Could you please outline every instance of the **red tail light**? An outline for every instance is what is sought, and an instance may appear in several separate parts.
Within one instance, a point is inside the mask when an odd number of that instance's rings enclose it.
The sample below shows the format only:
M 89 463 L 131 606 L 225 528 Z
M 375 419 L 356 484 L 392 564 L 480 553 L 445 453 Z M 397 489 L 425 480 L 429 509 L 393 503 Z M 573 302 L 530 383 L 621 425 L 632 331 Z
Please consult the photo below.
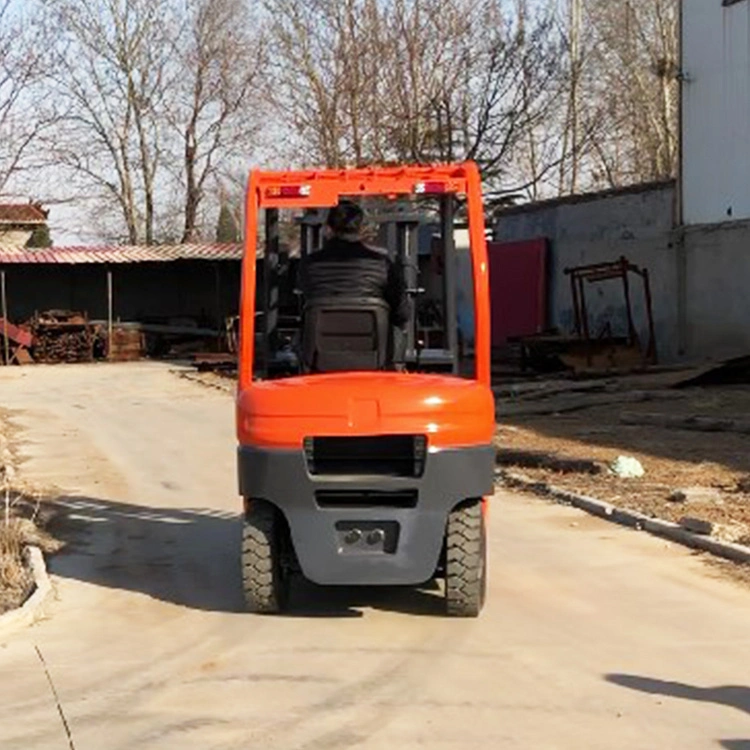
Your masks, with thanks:
M 308 197 L 311 193 L 311 185 L 282 185 L 284 186 L 269 187 L 266 191 L 267 197 L 280 197 L 285 198 Z
M 442 194 L 447 192 L 447 187 L 445 183 L 439 182 L 422 182 L 414 184 L 414 194 Z

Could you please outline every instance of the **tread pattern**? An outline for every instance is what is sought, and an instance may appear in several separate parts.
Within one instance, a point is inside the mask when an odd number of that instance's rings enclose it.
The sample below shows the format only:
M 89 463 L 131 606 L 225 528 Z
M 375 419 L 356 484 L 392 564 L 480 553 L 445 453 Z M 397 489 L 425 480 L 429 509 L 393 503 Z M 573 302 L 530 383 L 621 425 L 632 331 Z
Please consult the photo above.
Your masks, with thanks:
M 288 593 L 288 583 L 283 574 L 280 558 L 280 520 L 278 511 L 270 504 L 262 501 L 252 501 L 244 520 L 242 547 L 242 572 L 244 596 L 247 610 L 254 613 L 273 614 L 282 611 L 286 605 Z
M 461 617 L 478 617 L 484 604 L 486 584 L 486 543 L 481 501 L 472 501 L 456 508 L 449 514 L 446 538 L 446 586 L 445 591 L 448 616 Z

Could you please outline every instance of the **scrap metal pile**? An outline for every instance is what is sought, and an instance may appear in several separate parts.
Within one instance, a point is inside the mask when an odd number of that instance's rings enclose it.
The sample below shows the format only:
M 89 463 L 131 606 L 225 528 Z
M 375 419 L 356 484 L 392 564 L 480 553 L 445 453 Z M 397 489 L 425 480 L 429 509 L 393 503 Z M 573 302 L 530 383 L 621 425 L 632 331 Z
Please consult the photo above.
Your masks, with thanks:
M 74 312 L 54 310 L 35 315 L 30 322 L 30 328 L 33 338 L 33 357 L 36 362 L 52 364 L 67 362 L 90 362 L 94 360 L 95 333 L 86 316 Z
M 93 325 L 84 313 L 59 310 L 51 310 L 40 313 L 36 312 L 32 318 L 21 324 L 15 324 L 0 318 L 0 361 L 4 364 L 29 364 L 34 362 L 47 364 L 89 362 L 101 357 L 106 350 L 106 333 L 98 326 Z
M 570 278 L 575 328 L 575 334 L 564 334 L 557 330 L 517 338 L 514 342 L 520 346 L 520 364 L 522 370 L 530 369 L 540 372 L 570 371 L 576 374 L 644 370 L 658 363 L 651 291 L 648 271 L 631 263 L 624 256 L 615 261 L 564 269 L 564 274 Z M 624 306 L 620 309 L 610 306 L 594 316 L 588 305 L 586 289 L 594 285 L 618 280 L 622 286 Z M 639 307 L 634 306 L 631 276 L 640 281 L 643 291 L 643 299 Z M 636 308 L 640 314 L 640 325 L 637 320 Z M 621 329 L 619 334 L 614 333 L 616 328 Z
M 164 321 L 130 322 L 89 321 L 88 313 L 62 310 L 50 310 L 36 314 L 29 320 L 21 324 L 15 324 L 0 318 L 0 364 L 29 364 L 34 362 L 47 364 L 92 362 L 98 360 L 123 361 L 136 361 L 144 357 L 196 359 L 206 359 L 211 368 L 233 366 L 236 362 L 236 330 L 230 318 L 225 331 L 199 327 L 197 323 L 188 319 L 168 319 Z

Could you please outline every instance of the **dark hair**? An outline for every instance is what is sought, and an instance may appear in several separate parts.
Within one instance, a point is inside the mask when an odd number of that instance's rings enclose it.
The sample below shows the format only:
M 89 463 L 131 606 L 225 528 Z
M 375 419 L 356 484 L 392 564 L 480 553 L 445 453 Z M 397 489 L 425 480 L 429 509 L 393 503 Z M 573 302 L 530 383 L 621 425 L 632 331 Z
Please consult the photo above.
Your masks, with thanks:
M 352 201 L 344 199 L 339 201 L 338 205 L 330 209 L 327 218 L 327 225 L 334 233 L 341 234 L 359 234 L 362 229 L 364 221 L 364 212 L 360 206 Z

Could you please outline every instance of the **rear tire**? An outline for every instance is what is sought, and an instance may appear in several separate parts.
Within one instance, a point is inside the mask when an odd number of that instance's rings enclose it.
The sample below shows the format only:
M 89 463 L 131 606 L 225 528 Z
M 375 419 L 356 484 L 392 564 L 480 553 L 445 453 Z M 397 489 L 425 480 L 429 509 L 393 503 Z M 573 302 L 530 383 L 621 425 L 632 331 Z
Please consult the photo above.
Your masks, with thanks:
M 484 605 L 487 582 L 487 555 L 486 532 L 481 500 L 466 502 L 449 513 L 446 537 L 445 591 L 447 614 L 452 617 L 460 617 L 473 618 L 479 615 Z
M 289 577 L 283 563 L 283 551 L 288 539 L 288 531 L 282 515 L 273 505 L 261 500 L 250 501 L 244 520 L 242 550 L 242 570 L 244 597 L 247 611 L 260 614 L 275 614 L 284 610 L 287 604 L 289 592 Z

